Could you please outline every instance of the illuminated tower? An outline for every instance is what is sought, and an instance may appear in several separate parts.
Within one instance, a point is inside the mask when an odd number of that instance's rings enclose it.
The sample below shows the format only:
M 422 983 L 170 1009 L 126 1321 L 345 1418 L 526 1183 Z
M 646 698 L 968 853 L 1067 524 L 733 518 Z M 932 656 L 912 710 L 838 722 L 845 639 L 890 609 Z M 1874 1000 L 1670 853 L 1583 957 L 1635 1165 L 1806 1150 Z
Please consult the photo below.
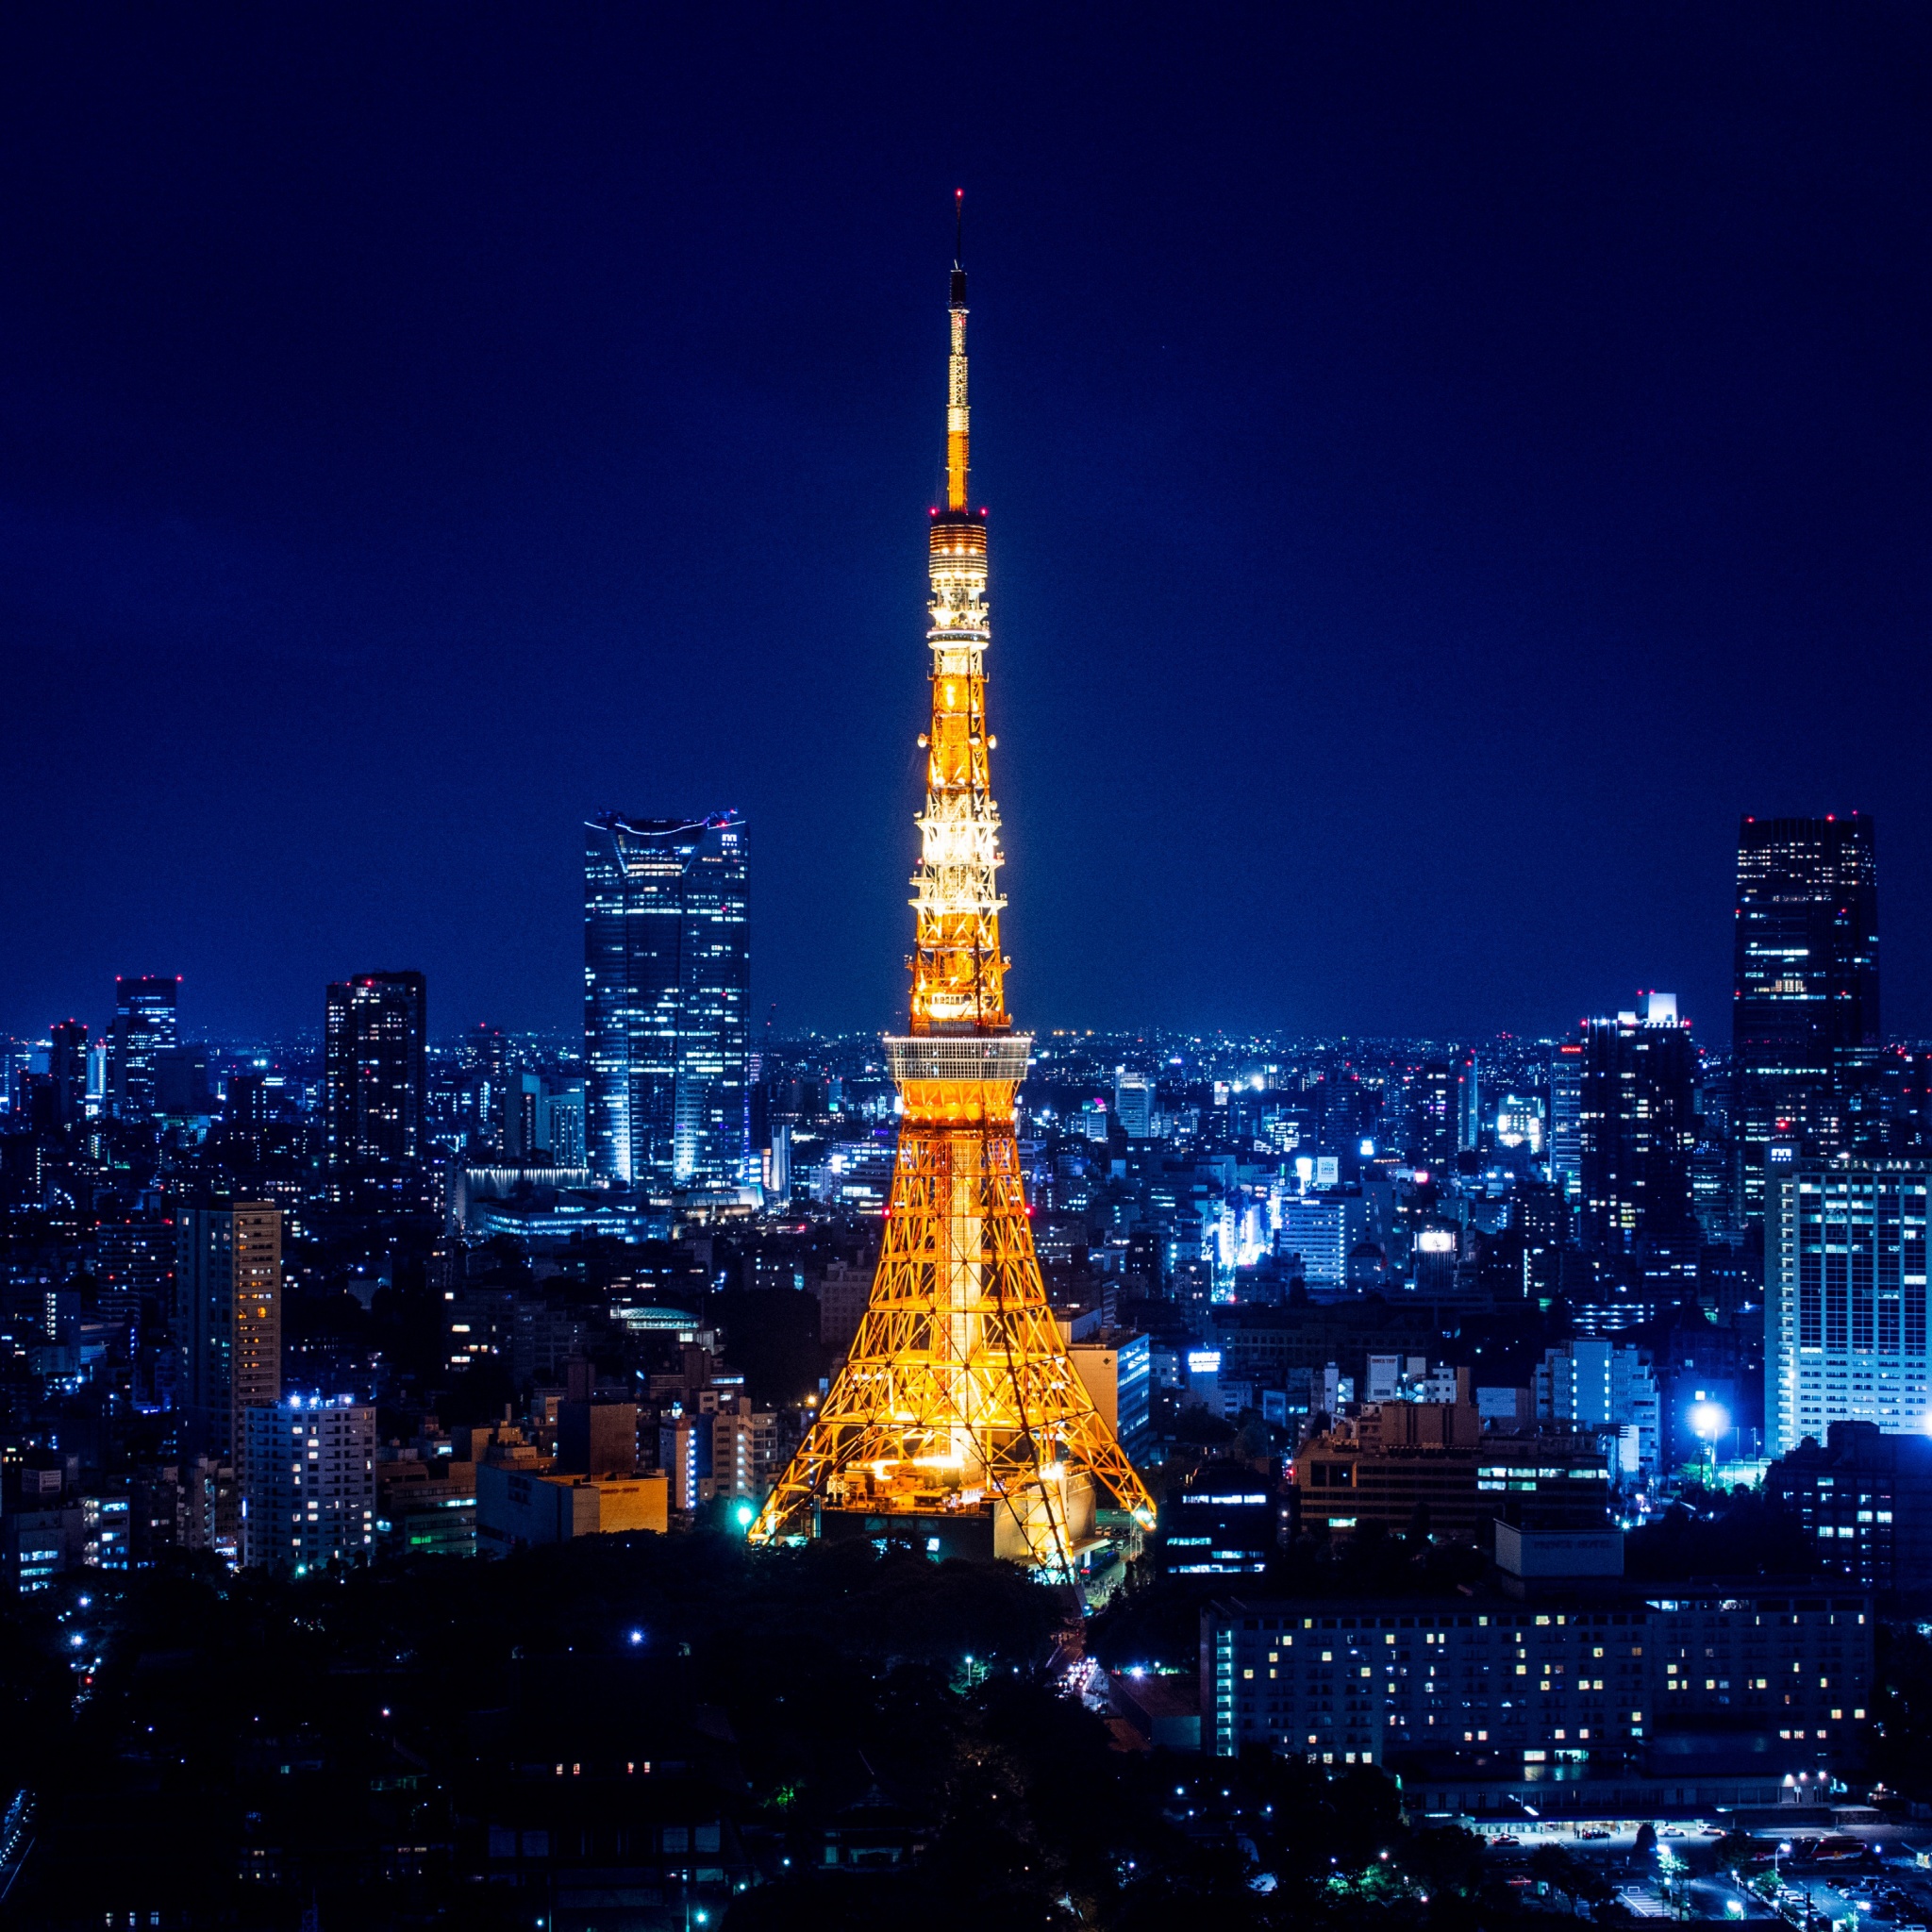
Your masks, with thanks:
M 1013 1032 L 1004 998 L 997 809 L 991 795 L 984 661 L 988 639 L 986 512 L 969 510 L 965 275 L 956 260 L 951 280 L 946 508 L 932 512 L 930 549 L 931 712 L 921 861 L 913 881 L 916 931 L 908 1033 L 885 1041 L 904 1112 L 873 1295 L 841 1374 L 752 1531 L 758 1541 L 808 1533 L 910 1536 L 934 1553 L 996 1555 L 1064 1572 L 1094 1532 L 1098 1483 L 1148 1527 L 1154 1513 L 1147 1492 L 1080 1381 L 1046 1301 L 1024 1197 L 1014 1129 L 1015 1093 L 1028 1065 L 1030 1036 Z

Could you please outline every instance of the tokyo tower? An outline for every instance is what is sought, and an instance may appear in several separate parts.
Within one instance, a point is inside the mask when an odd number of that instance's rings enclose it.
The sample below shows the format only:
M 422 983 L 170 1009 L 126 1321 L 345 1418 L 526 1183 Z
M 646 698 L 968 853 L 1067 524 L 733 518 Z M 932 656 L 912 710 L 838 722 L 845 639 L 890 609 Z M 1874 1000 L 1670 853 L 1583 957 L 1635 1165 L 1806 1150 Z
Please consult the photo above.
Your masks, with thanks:
M 908 1538 L 934 1554 L 1007 1557 L 1069 1576 L 1080 1550 L 1094 1540 L 1101 1488 L 1147 1528 L 1155 1516 L 1147 1491 L 1078 1376 L 1047 1303 L 1024 1195 L 1015 1132 L 1015 1094 L 1028 1064 L 1031 1037 L 1014 1032 L 1006 1008 L 999 928 L 999 816 L 991 793 L 986 688 L 988 536 L 985 511 L 968 508 L 967 278 L 957 258 L 951 275 L 945 508 L 932 512 L 929 536 L 931 703 L 921 859 L 914 878 L 916 923 L 908 1031 L 884 1041 L 903 1106 L 900 1137 L 872 1296 L 842 1370 L 750 1533 L 756 1541 L 842 1534 Z

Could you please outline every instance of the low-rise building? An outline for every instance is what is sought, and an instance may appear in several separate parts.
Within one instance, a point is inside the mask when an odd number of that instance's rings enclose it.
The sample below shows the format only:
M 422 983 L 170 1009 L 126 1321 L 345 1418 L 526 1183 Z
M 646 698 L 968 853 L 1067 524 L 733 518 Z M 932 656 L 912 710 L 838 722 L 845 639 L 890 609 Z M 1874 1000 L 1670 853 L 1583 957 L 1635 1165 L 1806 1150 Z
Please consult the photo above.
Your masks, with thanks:
M 476 1547 L 476 1463 L 441 1456 L 425 1457 L 410 1456 L 377 1462 L 377 1545 L 389 1554 L 475 1556 Z
M 669 1526 L 669 1483 L 665 1474 L 594 1477 L 486 1463 L 476 1470 L 476 1541 L 478 1555 L 503 1557 L 518 1546 L 558 1543 L 580 1536 L 643 1530 L 665 1533 Z
M 777 1412 L 754 1407 L 741 1387 L 709 1386 L 691 1391 L 689 1407 L 681 1404 L 660 1422 L 658 1432 L 658 1462 L 670 1479 L 670 1508 L 689 1518 L 720 1497 L 761 1502 L 774 1481 L 782 1461 Z
M 1874 1591 L 1909 1595 L 1932 1591 L 1932 1441 L 1922 1435 L 1886 1434 L 1869 1421 L 1832 1422 L 1823 1447 L 1812 1437 L 1769 1466 L 1764 1484 L 1765 1496 L 1798 1521 L 1814 1546 L 1816 1563 Z
M 1160 1515 L 1164 1569 L 1174 1575 L 1260 1574 L 1280 1544 L 1288 1512 L 1274 1482 L 1250 1466 L 1238 1463 L 1208 1463 L 1170 1492 Z
M 1392 1532 L 1486 1544 L 1496 1518 L 1532 1526 L 1587 1526 L 1606 1521 L 1610 1487 L 1608 1455 L 1599 1435 L 1562 1429 L 1517 1435 L 1487 1429 L 1474 1405 L 1459 1401 L 1442 1404 L 1398 1402 L 1369 1406 L 1354 1423 L 1339 1423 L 1303 1445 L 1291 1467 L 1298 1528 L 1343 1536 L 1374 1524 Z
M 0 1521 L 0 1564 L 7 1585 L 18 1594 L 30 1594 L 51 1587 L 57 1577 L 77 1563 L 84 1533 L 78 1502 L 63 1502 L 58 1491 L 50 1497 L 29 1496 L 19 1506 L 10 1505 Z
M 1774 1798 L 1783 1777 L 1855 1762 L 1869 1723 L 1874 1627 L 1869 1598 L 1820 1585 L 1650 1588 L 1592 1578 L 1587 1586 L 1438 1600 L 1220 1600 L 1202 1612 L 1203 1748 L 1224 1757 L 1255 1743 L 1327 1767 L 1375 1762 L 1403 1772 L 1407 1788 L 1524 1782 L 1545 1789 L 1540 1809 L 1575 1809 L 1591 1782 L 1678 1779 L 1676 1790 L 1748 1772 Z

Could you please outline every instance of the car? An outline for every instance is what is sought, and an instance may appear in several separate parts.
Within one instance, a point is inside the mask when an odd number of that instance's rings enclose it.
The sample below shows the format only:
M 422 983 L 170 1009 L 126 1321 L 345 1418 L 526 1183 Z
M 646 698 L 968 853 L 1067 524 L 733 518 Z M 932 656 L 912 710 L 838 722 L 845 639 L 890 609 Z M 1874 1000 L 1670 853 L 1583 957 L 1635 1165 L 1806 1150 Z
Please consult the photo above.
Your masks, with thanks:
M 1607 1840 L 1614 1835 L 1607 1829 L 1587 1829 L 1578 1832 L 1577 1836 L 1580 1840 L 1597 1841 Z
M 1491 1836 L 1487 1840 L 1491 1847 L 1515 1847 L 1520 1845 L 1521 1840 L 1513 1835 L 1504 1833 Z

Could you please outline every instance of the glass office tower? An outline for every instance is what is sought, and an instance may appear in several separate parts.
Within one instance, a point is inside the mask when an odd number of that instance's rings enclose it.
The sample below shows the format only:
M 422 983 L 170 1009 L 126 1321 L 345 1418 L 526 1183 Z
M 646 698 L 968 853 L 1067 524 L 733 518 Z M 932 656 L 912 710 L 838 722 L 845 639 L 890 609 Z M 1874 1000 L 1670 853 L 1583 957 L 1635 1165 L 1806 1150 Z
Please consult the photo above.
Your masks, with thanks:
M 1742 820 L 1739 847 L 1733 1045 L 1734 1099 L 1744 1208 L 1749 1214 L 1762 1211 L 1765 1148 L 1774 1140 L 1791 1139 L 1821 1154 L 1849 1145 L 1848 1101 L 1876 1058 L 1880 1036 L 1874 821 L 1856 814 L 1846 817 Z
M 697 821 L 632 819 L 615 813 L 586 824 L 585 996 L 589 1158 L 593 1170 L 619 1185 L 649 1192 L 737 1188 L 750 1183 L 747 1065 L 749 953 L 747 826 L 736 813 L 724 812 Z
M 119 1117 L 133 1120 L 150 1119 L 157 1109 L 157 1057 L 177 1045 L 178 980 L 171 977 L 116 977 L 114 1019 L 109 1038 L 109 1075 L 112 1111 Z

